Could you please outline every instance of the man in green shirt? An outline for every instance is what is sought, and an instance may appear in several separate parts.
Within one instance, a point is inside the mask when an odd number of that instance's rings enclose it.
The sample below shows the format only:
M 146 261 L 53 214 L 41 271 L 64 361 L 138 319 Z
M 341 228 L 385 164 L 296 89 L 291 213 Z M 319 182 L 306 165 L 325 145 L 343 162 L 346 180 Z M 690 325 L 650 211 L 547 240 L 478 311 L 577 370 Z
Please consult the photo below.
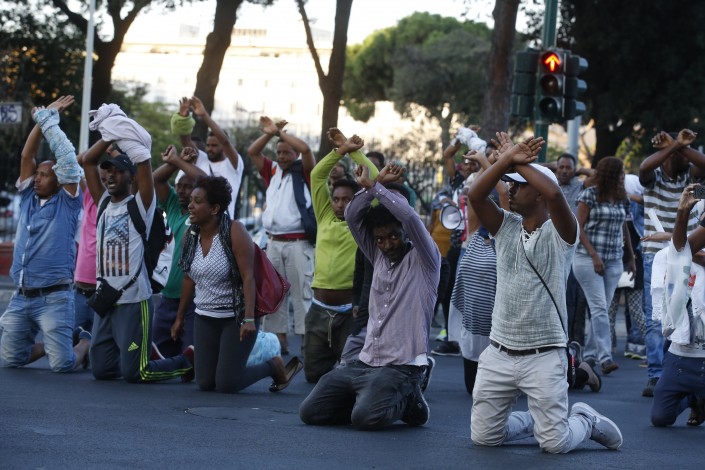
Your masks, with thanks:
M 338 362 L 353 325 L 352 308 L 352 294 L 354 262 L 357 245 L 344 218 L 345 209 L 359 187 L 354 181 L 343 179 L 335 183 L 331 194 L 328 185 L 328 177 L 337 162 L 347 154 L 356 164 L 367 166 L 370 170 L 370 177 L 375 178 L 379 172 L 372 162 L 360 151 L 365 142 L 357 135 L 347 138 L 336 127 L 328 131 L 328 137 L 336 147 L 314 167 L 311 173 L 311 184 L 312 200 L 318 228 L 316 243 L 312 304 L 305 318 L 304 353 L 304 372 L 308 382 L 315 383 Z
M 194 165 L 198 155 L 195 148 L 185 146 L 179 158 L 174 147 L 170 145 L 162 155 L 163 163 L 153 174 L 154 184 L 159 207 L 165 211 L 168 224 L 174 236 L 175 246 L 169 276 L 156 306 L 153 321 L 153 336 L 152 359 L 158 359 L 162 356 L 171 357 L 180 354 L 184 348 L 193 343 L 193 322 L 195 305 L 191 299 L 185 320 L 184 328 L 179 337 L 173 339 L 172 328 L 180 301 L 183 272 L 179 266 L 182 246 L 182 239 L 188 225 L 189 214 L 187 209 L 195 180 L 200 176 L 207 176 L 205 172 Z M 169 180 L 177 170 L 179 170 L 174 187 L 169 184 Z

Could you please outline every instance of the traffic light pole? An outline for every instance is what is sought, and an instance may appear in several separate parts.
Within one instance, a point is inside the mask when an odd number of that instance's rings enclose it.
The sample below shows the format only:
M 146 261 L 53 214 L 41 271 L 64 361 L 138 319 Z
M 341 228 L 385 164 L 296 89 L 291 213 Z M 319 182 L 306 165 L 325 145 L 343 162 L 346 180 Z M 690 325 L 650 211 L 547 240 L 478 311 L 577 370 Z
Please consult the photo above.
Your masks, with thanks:
M 545 4 L 544 21 L 542 33 L 542 45 L 543 49 L 551 48 L 556 46 L 556 34 L 557 18 L 558 0 L 545 0 Z M 535 137 L 541 136 L 546 141 L 538 157 L 538 162 L 545 162 L 548 143 L 548 130 L 550 123 L 543 120 L 538 104 L 538 100 L 535 100 L 534 114 L 535 118 Z

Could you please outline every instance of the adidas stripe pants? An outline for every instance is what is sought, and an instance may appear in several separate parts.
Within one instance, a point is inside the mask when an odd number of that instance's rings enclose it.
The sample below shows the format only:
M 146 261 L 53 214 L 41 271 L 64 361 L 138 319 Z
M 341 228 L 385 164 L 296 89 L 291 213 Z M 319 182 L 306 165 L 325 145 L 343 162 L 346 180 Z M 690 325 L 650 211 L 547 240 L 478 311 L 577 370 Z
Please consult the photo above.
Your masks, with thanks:
M 121 377 L 130 383 L 163 380 L 179 377 L 189 371 L 191 367 L 187 359 L 182 354 L 162 360 L 150 360 L 152 319 L 154 309 L 152 298 L 140 302 L 116 305 L 104 318 L 95 314 L 90 353 L 92 372 L 95 378 L 101 380 L 115 379 Z

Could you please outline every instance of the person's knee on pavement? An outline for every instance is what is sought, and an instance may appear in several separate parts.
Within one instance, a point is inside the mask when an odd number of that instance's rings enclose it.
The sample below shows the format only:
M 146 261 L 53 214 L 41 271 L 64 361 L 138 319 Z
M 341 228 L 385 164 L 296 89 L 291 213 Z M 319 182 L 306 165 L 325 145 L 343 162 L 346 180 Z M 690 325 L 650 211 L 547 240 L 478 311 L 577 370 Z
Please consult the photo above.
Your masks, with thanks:
M 656 412 L 652 410 L 651 418 L 651 422 L 653 426 L 658 427 L 664 427 L 673 425 L 675 423 L 676 417 Z

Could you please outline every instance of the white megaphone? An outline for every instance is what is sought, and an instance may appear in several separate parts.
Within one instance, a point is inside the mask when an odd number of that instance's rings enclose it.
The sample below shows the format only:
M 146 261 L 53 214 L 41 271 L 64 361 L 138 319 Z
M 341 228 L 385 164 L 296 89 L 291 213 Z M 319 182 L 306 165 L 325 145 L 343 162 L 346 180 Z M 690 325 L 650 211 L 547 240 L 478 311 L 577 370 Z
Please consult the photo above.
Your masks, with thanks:
M 440 220 L 443 227 L 449 230 L 456 230 L 462 226 L 463 220 L 462 215 L 460 210 L 457 206 L 450 204 L 446 204 L 442 209 L 440 215 Z

